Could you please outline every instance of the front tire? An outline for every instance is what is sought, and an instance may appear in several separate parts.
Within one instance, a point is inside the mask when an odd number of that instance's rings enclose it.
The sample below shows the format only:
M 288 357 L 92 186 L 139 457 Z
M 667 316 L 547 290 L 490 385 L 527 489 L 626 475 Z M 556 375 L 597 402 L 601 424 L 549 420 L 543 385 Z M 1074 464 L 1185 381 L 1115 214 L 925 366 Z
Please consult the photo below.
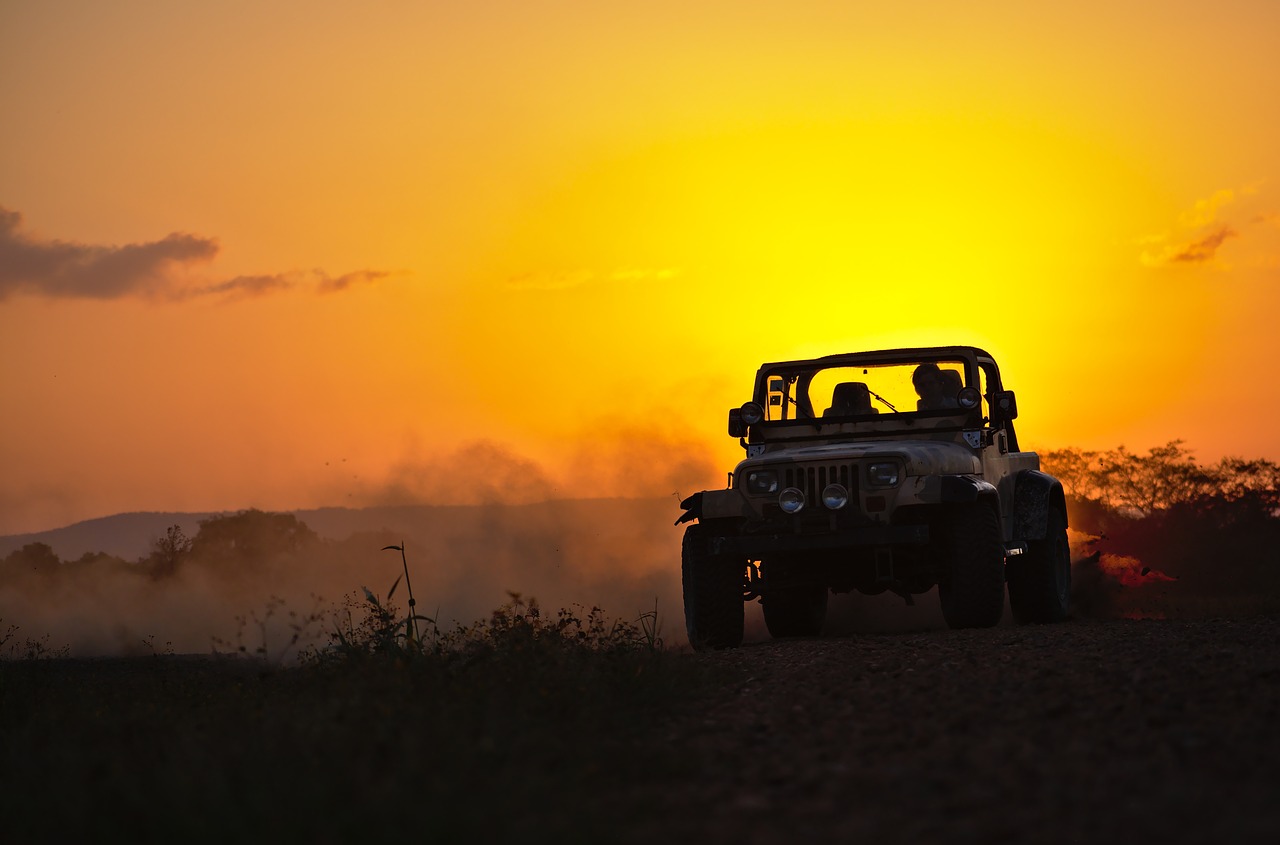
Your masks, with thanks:
M 1027 552 L 1009 562 L 1008 583 L 1010 605 L 1015 621 L 1020 624 L 1041 624 L 1063 622 L 1068 616 L 1071 587 L 1071 569 L 1070 550 L 1063 514 L 1051 506 L 1044 539 L 1029 542 Z
M 939 584 L 939 593 L 943 615 L 950 628 L 983 628 L 998 625 L 1003 612 L 1005 586 L 1004 551 L 998 518 L 994 508 L 980 501 L 950 508 L 939 522 L 943 574 Z
M 714 650 L 737 647 L 742 643 L 744 622 L 744 590 L 746 561 L 729 555 L 711 553 L 711 541 L 714 535 L 701 523 L 686 528 L 682 546 L 682 581 L 686 626 L 689 641 L 695 651 Z

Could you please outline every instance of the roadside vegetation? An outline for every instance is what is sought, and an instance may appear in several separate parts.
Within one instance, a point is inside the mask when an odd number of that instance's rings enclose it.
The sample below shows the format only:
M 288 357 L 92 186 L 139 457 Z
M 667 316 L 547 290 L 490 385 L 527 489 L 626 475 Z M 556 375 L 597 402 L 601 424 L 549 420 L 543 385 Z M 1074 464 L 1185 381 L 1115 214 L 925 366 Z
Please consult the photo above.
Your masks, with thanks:
M 515 595 L 486 619 L 445 632 L 370 592 L 330 614 L 298 624 L 324 623 L 325 642 L 305 649 L 286 667 L 265 658 L 271 643 L 198 658 L 161 653 L 141 658 L 0 661 L 0 771 L 7 772 L 5 829 L 14 842 L 56 841 L 128 830 L 132 841 L 354 841 L 412 834 L 431 841 L 605 841 L 618 816 L 640 812 L 646 790 L 660 788 L 657 778 L 682 766 L 673 751 L 654 739 L 666 716 L 712 681 L 689 657 L 666 649 L 658 635 L 656 610 L 631 623 L 608 621 L 600 608 L 543 614 L 536 601 Z
M 1077 613 L 1094 616 L 1141 615 L 1191 618 L 1280 611 L 1280 465 L 1267 460 L 1227 457 L 1213 464 L 1200 464 L 1180 440 L 1140 453 L 1120 448 L 1104 451 L 1065 449 L 1040 452 L 1044 469 L 1062 480 L 1067 490 L 1069 520 L 1076 537 L 1075 602 Z

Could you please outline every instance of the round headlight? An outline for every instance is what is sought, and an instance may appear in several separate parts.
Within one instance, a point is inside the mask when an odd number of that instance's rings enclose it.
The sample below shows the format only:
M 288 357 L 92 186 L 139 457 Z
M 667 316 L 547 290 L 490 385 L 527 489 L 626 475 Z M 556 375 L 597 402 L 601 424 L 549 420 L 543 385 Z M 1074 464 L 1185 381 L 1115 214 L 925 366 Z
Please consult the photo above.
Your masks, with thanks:
M 741 406 L 740 413 L 742 421 L 749 426 L 754 425 L 762 421 L 764 417 L 764 409 L 759 403 L 753 402 L 747 402 Z
M 822 497 L 825 507 L 831 510 L 838 510 L 843 508 L 849 503 L 849 492 L 842 484 L 834 483 L 826 486 L 822 493 Z
M 978 407 L 981 400 L 981 396 L 978 390 L 973 387 L 965 387 L 960 390 L 957 397 L 958 404 L 965 409 L 972 409 Z
M 781 492 L 778 501 L 780 507 L 785 513 L 792 514 L 799 512 L 805 505 L 805 497 L 802 491 L 793 487 L 788 487 Z

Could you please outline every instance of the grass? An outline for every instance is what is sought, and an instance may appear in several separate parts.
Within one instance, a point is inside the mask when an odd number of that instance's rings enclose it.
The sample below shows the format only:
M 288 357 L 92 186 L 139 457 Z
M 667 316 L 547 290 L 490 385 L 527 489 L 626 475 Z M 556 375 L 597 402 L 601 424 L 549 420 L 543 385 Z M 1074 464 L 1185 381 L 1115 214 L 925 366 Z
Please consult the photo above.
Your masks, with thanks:
M 203 658 L 157 652 L 146 658 L 0 661 L 0 764 L 6 841 L 28 842 L 125 836 L 136 842 L 221 842 L 275 838 L 323 842 L 405 835 L 446 842 L 465 840 L 582 841 L 616 838 L 616 821 L 645 811 L 628 805 L 637 787 L 659 788 L 660 775 L 682 765 L 673 752 L 655 740 L 666 712 L 708 681 L 691 660 L 662 648 L 655 611 L 632 623 L 609 622 L 598 608 L 543 615 L 536 602 L 515 595 L 487 619 L 445 633 L 428 619 L 402 615 L 391 603 L 369 593 L 328 618 L 327 642 L 300 650 L 297 661 L 284 667 L 268 644 Z M 294 618 L 296 635 L 321 617 Z
M 0 660 L 35 660 L 64 658 L 69 655 L 69 646 L 52 647 L 50 635 L 46 634 L 38 638 L 18 637 L 19 626 L 10 624 L 5 626 L 4 620 L 0 618 Z

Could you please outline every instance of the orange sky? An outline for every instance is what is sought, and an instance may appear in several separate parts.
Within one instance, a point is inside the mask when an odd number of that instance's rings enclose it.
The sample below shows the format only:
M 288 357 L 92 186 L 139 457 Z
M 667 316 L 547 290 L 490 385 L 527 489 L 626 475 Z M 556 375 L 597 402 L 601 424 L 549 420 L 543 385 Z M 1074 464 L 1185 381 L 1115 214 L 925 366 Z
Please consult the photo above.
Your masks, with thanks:
M 359 504 L 404 494 L 443 502 L 475 498 L 467 448 L 476 443 L 518 496 L 665 495 L 719 482 L 741 452 L 723 433 L 726 408 L 744 401 L 759 362 L 895 345 L 971 342 L 994 351 L 1020 401 L 1022 439 L 1031 445 L 1147 448 L 1181 436 L 1207 461 L 1229 453 L 1280 459 L 1280 391 L 1255 381 L 1273 367 L 1280 262 L 1280 3 L 1079 3 L 1051 12 L 1021 2 L 861 4 L 845 2 L 517 2 L 342 4 L 0 3 L 0 532 L 36 530 L 119 511 Z

